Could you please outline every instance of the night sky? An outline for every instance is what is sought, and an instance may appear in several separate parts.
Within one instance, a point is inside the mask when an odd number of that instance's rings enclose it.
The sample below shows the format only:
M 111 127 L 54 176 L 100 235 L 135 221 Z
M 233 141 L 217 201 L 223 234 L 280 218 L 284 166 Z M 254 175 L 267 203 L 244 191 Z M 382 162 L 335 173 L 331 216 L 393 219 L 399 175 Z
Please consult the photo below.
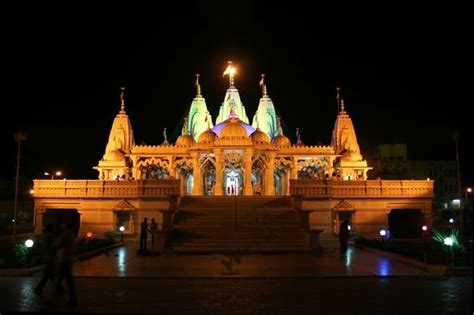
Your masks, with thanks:
M 353 120 L 363 155 L 373 152 L 376 144 L 396 141 L 408 143 L 409 158 L 418 159 L 455 159 L 455 151 L 452 130 L 459 129 L 463 180 L 472 184 L 472 163 L 469 157 L 470 105 L 470 50 L 467 9 L 434 5 L 417 8 L 396 3 L 386 7 L 299 7 L 275 6 L 272 1 L 253 4 L 234 2 L 229 6 L 200 3 L 187 4 L 176 1 L 175 7 L 132 7 L 116 4 L 106 7 L 38 4 L 31 6 L 4 8 L 5 17 L 2 23 L 2 105 L 1 141 L 2 145 L 1 179 L 14 179 L 16 154 L 15 131 L 24 131 L 28 138 L 22 144 L 21 172 L 25 177 L 38 178 L 45 171 L 61 169 L 67 178 L 97 178 L 97 172 L 91 168 L 102 158 L 113 119 L 119 109 L 120 86 L 126 86 L 126 109 L 131 119 L 137 143 L 158 144 L 163 141 L 163 127 L 168 128 L 168 137 L 174 141 L 179 133 L 183 118 L 195 94 L 194 73 L 200 73 L 203 94 L 214 120 L 229 82 L 221 76 L 228 60 L 232 60 L 238 69 L 236 84 L 250 120 L 255 112 L 261 92 L 258 83 L 261 72 L 266 74 L 269 94 L 282 118 L 285 133 L 293 140 L 298 126 L 305 144 L 329 144 L 336 112 L 335 88 L 340 85 L 347 110 Z

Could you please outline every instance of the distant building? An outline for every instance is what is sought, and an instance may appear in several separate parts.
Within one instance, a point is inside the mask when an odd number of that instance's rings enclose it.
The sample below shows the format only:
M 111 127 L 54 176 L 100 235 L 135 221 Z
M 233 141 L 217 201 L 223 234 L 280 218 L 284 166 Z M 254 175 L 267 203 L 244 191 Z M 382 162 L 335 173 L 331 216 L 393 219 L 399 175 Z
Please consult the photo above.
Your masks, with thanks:
M 370 178 L 393 179 L 397 179 L 434 180 L 435 205 L 444 207 L 445 209 L 452 208 L 459 208 L 459 203 L 455 201 L 458 196 L 457 187 L 456 160 L 412 160 L 408 158 L 407 149 L 407 145 L 402 143 L 396 143 L 394 144 L 382 144 L 377 146 L 377 152 L 370 160 L 373 170 L 368 174 Z

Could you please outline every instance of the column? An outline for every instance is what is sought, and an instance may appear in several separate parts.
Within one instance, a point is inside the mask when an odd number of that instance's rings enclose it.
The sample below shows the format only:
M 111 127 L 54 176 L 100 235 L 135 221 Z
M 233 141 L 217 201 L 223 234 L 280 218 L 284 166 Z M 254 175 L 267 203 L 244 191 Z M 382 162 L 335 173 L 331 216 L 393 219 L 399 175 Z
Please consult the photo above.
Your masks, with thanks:
M 292 162 L 292 164 L 290 172 L 290 179 L 298 179 L 298 159 L 297 157 L 293 157 Z
M 193 164 L 193 186 L 192 195 L 203 195 L 202 188 L 202 178 L 199 160 L 199 152 L 193 152 L 191 153 Z
M 215 177 L 216 181 L 214 190 L 214 194 L 217 196 L 222 196 L 223 194 L 223 165 L 222 154 L 220 150 L 216 150 L 215 152 L 214 150 L 215 160 Z
M 274 178 L 274 164 L 275 153 L 271 152 L 273 153 L 269 153 L 268 164 L 267 162 L 266 179 L 266 183 L 265 188 L 266 192 L 265 195 L 273 196 L 275 195 Z
M 250 149 L 245 149 L 244 158 L 244 192 L 243 194 L 247 196 L 253 195 L 252 178 L 251 180 L 252 168 L 252 159 L 253 151 Z

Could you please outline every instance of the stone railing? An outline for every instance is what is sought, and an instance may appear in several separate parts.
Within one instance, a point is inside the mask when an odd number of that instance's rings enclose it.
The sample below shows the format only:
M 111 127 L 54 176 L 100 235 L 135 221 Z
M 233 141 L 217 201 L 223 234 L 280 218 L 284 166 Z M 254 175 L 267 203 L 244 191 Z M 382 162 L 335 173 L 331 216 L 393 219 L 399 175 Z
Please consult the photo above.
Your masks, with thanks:
M 373 180 L 361 181 L 323 180 L 290 180 L 290 195 L 295 196 L 320 197 L 342 197 L 349 198 L 353 197 L 396 198 L 403 198 L 407 197 L 416 198 L 434 198 L 434 181 L 418 180 Z
M 50 197 L 69 198 L 73 197 L 82 198 L 95 198 L 100 197 L 104 198 L 111 197 L 131 197 L 154 196 L 167 196 L 180 194 L 180 179 L 168 179 L 166 180 L 135 180 L 131 181 L 101 180 L 34 180 L 34 198 Z

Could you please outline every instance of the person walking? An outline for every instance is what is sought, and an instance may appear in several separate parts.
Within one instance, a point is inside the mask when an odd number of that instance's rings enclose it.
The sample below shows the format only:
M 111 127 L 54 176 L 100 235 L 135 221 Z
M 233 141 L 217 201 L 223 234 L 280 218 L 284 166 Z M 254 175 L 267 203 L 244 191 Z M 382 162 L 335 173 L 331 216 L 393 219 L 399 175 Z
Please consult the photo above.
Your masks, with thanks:
M 35 288 L 34 291 L 35 294 L 42 294 L 45 286 L 49 280 L 54 281 L 54 273 L 56 250 L 53 245 L 56 238 L 52 224 L 45 224 L 45 229 L 42 235 L 43 241 L 43 249 L 42 258 L 44 265 L 43 273 L 42 278 Z
M 148 219 L 145 217 L 143 221 L 140 226 L 141 227 L 140 238 L 140 246 L 139 250 L 141 253 L 147 250 L 147 243 L 148 229 L 148 225 L 149 225 L 147 221 Z
M 72 230 L 72 227 L 68 224 L 61 224 L 59 236 L 54 243 L 54 247 L 56 248 L 56 259 L 57 275 L 55 283 L 56 293 L 60 294 L 63 292 L 62 283 L 63 279 L 66 279 L 69 296 L 69 302 L 65 305 L 70 306 L 77 306 L 77 299 L 73 274 L 72 272 L 73 260 L 73 254 L 76 243 L 76 236 Z
M 159 245 L 158 233 L 159 233 L 158 229 L 158 225 L 155 220 L 153 217 L 149 226 L 149 230 L 151 237 L 151 249 L 152 253 L 154 253 L 159 252 L 158 243 Z

